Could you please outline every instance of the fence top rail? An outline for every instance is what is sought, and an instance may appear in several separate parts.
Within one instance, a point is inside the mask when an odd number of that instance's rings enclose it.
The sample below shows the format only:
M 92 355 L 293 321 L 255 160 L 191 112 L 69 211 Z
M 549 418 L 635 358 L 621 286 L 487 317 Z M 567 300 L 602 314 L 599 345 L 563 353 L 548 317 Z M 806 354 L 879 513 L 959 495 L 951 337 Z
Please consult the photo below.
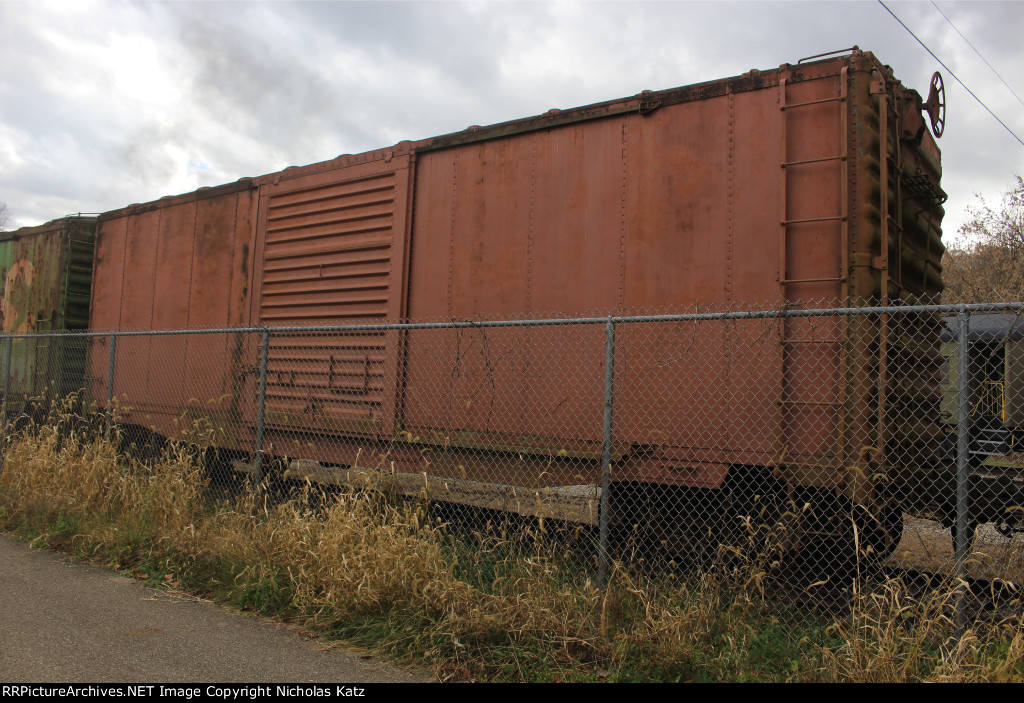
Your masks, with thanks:
M 503 320 L 456 320 L 432 322 L 354 323 L 334 325 L 233 327 L 149 330 L 70 331 L 19 333 L 0 333 L 0 339 L 48 338 L 53 337 L 98 338 L 244 333 L 311 333 L 484 328 L 583 325 L 631 323 L 681 322 L 870 315 L 899 315 L 921 313 L 953 314 L 966 313 L 1024 312 L 1024 302 L 935 305 L 842 307 L 826 308 L 757 310 L 645 315 L 614 315 L 591 317 L 575 317 Z

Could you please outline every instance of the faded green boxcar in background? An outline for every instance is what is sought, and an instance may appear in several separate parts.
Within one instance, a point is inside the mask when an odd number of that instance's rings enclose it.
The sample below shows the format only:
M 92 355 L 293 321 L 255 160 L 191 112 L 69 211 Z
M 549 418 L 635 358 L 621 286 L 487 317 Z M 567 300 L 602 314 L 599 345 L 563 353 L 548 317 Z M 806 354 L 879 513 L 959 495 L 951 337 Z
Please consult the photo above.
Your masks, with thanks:
M 4 334 L 22 334 L 55 330 L 85 330 L 88 326 L 96 226 L 96 217 L 70 216 L 41 225 L 0 233 L 0 281 L 2 288 L 0 299 L 0 325 Z M 8 417 L 26 411 L 32 398 L 46 403 L 83 388 L 86 363 L 85 341 L 50 338 L 14 338 L 9 344 L 5 339 L 0 347 L 1 374 L 7 365 L 10 352 L 9 376 L 6 380 Z
M 975 314 L 971 316 L 968 338 L 971 347 L 969 416 L 970 422 L 970 452 L 976 464 L 1003 465 L 993 459 L 1011 454 L 1020 455 L 1024 446 L 1024 318 L 1011 314 Z M 947 435 L 956 435 L 959 371 L 958 322 L 956 317 L 946 317 L 941 337 L 943 362 L 941 421 L 945 426 Z
M 977 523 L 992 522 L 1007 537 L 1024 530 L 1024 452 L 1024 318 L 1017 314 L 971 314 L 967 336 L 969 346 L 968 461 L 970 467 L 968 527 L 972 534 Z M 945 432 L 944 452 L 946 465 L 954 465 L 957 459 L 959 360 L 959 322 L 955 316 L 945 318 L 941 338 L 941 351 L 943 359 L 941 419 Z M 947 523 L 952 521 L 954 506 L 949 502 L 945 507 Z M 951 500 L 952 493 L 948 488 L 944 493 Z

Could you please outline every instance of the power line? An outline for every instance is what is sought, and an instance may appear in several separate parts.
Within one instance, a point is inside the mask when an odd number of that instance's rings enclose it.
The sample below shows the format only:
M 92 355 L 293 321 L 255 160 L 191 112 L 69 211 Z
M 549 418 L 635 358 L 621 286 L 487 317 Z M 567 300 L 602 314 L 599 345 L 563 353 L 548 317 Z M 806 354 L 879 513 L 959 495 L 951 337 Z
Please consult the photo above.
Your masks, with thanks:
M 1012 129 L 1008 126 L 976 95 L 956 75 L 913 31 L 881 0 L 878 0 L 879 4 L 916 39 L 918 42 L 971 96 L 1024 147 L 1024 141 L 1014 133 Z
M 955 25 L 952 22 L 944 12 L 940 9 L 936 3 L 932 0 L 931 3 L 935 8 L 953 28 L 986 64 L 1021 104 L 1024 105 L 1024 102 L 992 65 Z

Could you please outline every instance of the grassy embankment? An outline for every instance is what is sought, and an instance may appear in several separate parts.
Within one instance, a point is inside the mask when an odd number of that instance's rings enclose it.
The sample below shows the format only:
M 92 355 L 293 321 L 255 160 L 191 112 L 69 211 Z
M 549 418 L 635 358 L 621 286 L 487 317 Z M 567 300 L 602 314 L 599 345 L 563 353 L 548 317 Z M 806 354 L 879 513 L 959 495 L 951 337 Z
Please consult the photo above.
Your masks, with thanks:
M 181 588 L 252 611 L 294 619 L 314 630 L 435 672 L 440 680 L 535 681 L 1020 681 L 1024 676 L 1024 631 L 1019 623 L 987 626 L 957 642 L 953 636 L 951 587 L 917 598 L 899 582 L 877 583 L 852 598 L 850 607 L 825 611 L 807 606 L 782 606 L 771 594 L 771 560 L 733 561 L 698 574 L 653 576 L 617 567 L 606 590 L 596 589 L 588 536 L 552 535 L 538 530 L 477 532 L 443 524 L 424 503 L 395 497 L 384 483 L 329 494 L 308 489 L 286 501 L 271 501 L 265 493 L 242 490 L 228 497 L 212 499 L 205 468 L 189 448 L 175 445 L 146 464 L 117 452 L 114 444 L 66 418 L 23 429 L 6 439 L 0 482 L 0 528 L 38 545 L 59 549 L 164 586 Z

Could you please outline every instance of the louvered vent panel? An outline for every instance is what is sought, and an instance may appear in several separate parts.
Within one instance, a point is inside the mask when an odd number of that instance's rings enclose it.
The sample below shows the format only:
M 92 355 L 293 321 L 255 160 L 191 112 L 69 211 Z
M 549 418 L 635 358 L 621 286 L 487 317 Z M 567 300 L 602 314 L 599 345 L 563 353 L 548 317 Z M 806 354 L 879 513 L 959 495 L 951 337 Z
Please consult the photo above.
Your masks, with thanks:
M 299 326 L 388 319 L 391 294 L 393 245 L 395 225 L 395 173 L 389 172 L 356 180 L 272 194 L 267 207 L 262 279 L 259 310 L 262 323 L 274 326 Z M 268 423 L 280 425 L 302 424 L 347 432 L 379 432 L 378 419 L 389 383 L 387 377 L 388 337 L 383 331 L 357 334 L 328 334 L 272 335 L 268 361 Z

